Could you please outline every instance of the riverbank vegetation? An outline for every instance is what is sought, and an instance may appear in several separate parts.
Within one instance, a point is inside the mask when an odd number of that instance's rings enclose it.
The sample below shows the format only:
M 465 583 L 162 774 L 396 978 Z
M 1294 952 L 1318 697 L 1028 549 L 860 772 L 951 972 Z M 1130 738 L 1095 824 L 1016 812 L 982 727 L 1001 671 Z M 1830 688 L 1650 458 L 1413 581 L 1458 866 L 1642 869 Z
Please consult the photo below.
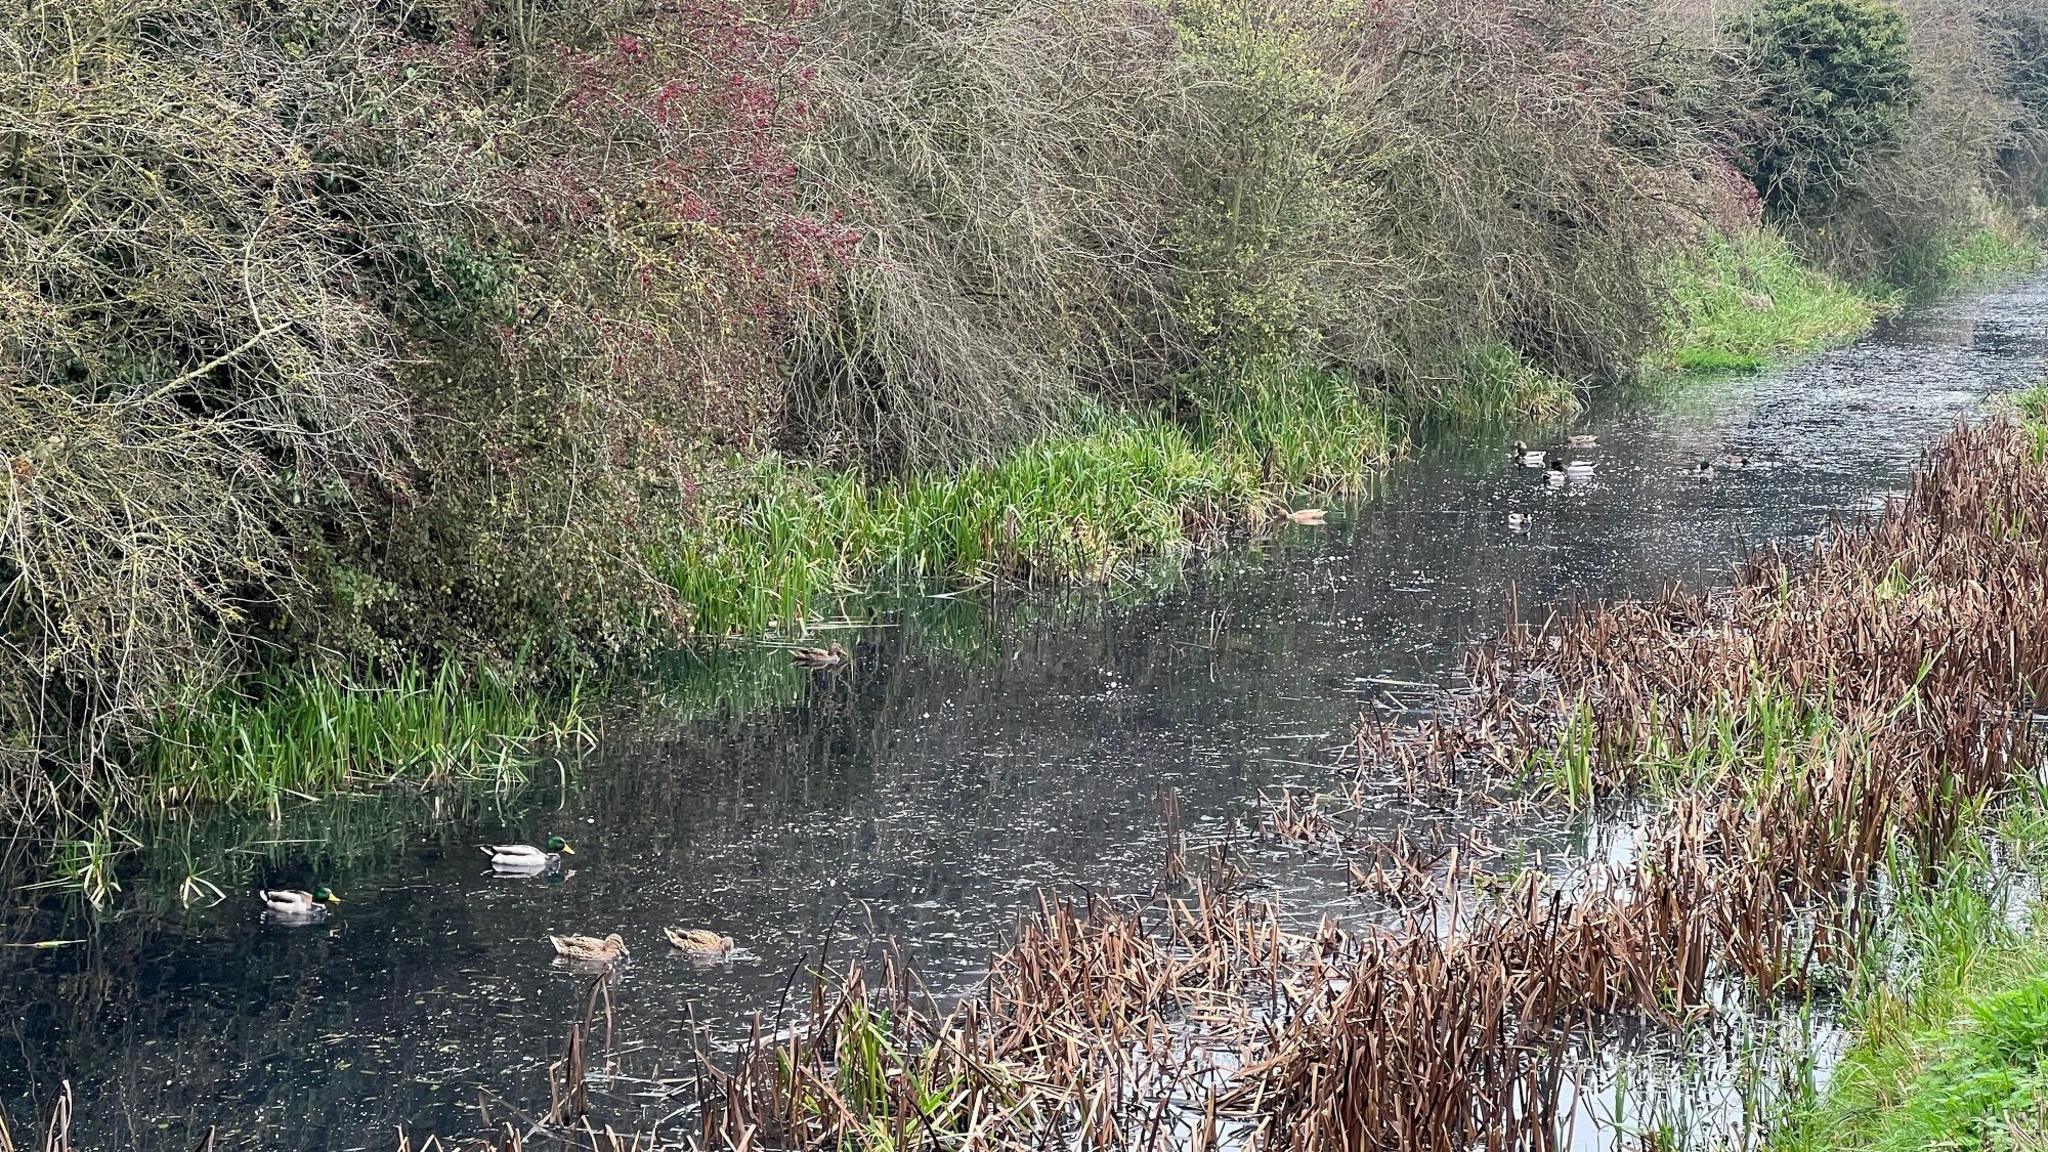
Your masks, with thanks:
M 287 718 L 379 676 L 546 691 L 620 670 L 674 644 L 800 626 L 834 596 L 873 580 L 1098 579 L 1140 554 L 1190 549 L 1307 491 L 1353 485 L 1396 447 L 1404 415 L 1442 411 L 1562 414 L 1583 385 L 1656 367 L 1747 368 L 1863 327 L 1878 296 L 2015 258 L 2043 180 L 2039 17 L 2023 0 L 1764 0 L 1717 23 L 1618 0 L 1507 6 L 1431 0 L 1180 0 L 1062 7 L 979 0 L 915 14 L 869 0 L 573 5 L 35 1 L 0 20 L 6 226 L 0 229 L 0 451 L 4 472 L 0 791 L 18 819 L 144 803 L 161 783 L 192 790 L 190 766 L 149 777 L 253 716 Z M 530 715 L 494 739 L 462 737 L 452 700 L 417 731 L 486 758 L 537 729 Z M 357 778 L 358 766 L 307 763 L 260 787 L 198 787 L 228 799 Z M 389 764 L 446 770 L 445 749 L 379 748 Z
M 712 1053 L 663 1090 L 695 1105 L 682 1146 L 751 1147 L 769 1133 L 797 1148 L 944 1148 L 962 1140 L 1021 1150 L 1071 1136 L 1108 1149 L 1251 1146 L 1270 1149 L 1560 1147 L 1583 1101 L 1605 1096 L 1660 1147 L 1689 1133 L 1657 1129 L 1656 1078 L 1615 1079 L 1608 1045 L 1651 1036 L 1723 1054 L 1772 1022 L 1837 1012 L 1873 1028 L 1837 1072 L 1842 1110 L 1814 1115 L 1812 1148 L 2028 1147 L 2042 1055 L 2037 887 L 2026 878 L 2048 844 L 2038 776 L 2044 741 L 2033 719 L 2048 685 L 2048 631 L 2026 607 L 2048 596 L 2048 463 L 2031 428 L 1998 418 L 1952 432 L 1903 495 L 1866 522 L 1745 561 L 1729 589 L 1596 604 L 1510 627 L 1472 660 L 1473 685 L 1419 725 L 1413 715 L 1361 727 L 1348 770 L 1326 792 L 1278 797 L 1256 834 L 1271 851 L 1295 850 L 1343 864 L 1359 903 L 1342 918 L 1292 929 L 1287 909 L 1243 891 L 1234 830 L 1195 844 L 1164 793 L 1160 892 L 1132 902 L 1045 900 L 992 963 L 986 982 L 951 1008 L 939 1008 L 911 974 L 855 965 L 842 980 L 818 979 L 795 1027 Z M 580 1124 L 604 1097 L 587 1015 L 550 1069 L 551 1123 Z M 1544 857 L 1562 803 L 1625 805 L 1578 853 Z M 1725 1068 L 1680 1058 L 1723 1111 Z M 1431 825 L 1445 811 L 1494 813 L 1497 823 Z M 1747 1107 L 1782 1106 L 1763 1074 Z M 1581 767 L 1574 787 L 1557 787 L 1562 752 Z

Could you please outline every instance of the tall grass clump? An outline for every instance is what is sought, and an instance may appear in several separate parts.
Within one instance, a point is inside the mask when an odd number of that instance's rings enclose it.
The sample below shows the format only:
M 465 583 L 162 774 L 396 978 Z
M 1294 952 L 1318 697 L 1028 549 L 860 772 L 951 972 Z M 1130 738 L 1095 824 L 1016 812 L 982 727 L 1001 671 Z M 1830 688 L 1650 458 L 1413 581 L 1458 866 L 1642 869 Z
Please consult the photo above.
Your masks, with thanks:
M 1180 555 L 1216 544 L 1227 530 L 1271 517 L 1284 490 L 1332 492 L 1354 486 L 1390 452 L 1390 426 L 1385 410 L 1367 406 L 1350 383 L 1328 377 L 1318 380 L 1249 378 L 1226 399 L 1182 422 L 1085 405 L 1065 416 L 1065 431 L 1024 443 L 992 461 L 875 484 L 851 472 L 803 467 L 779 458 L 736 462 L 706 506 L 718 510 L 676 531 L 660 562 L 695 631 L 713 637 L 804 625 L 837 599 L 882 581 L 971 588 L 999 578 L 1044 583 L 1107 579 L 1148 558 Z
M 582 722 L 574 699 L 543 704 L 494 675 L 446 665 L 431 671 L 414 666 L 363 681 L 310 670 L 289 670 L 218 692 L 172 712 L 158 728 L 147 750 L 147 765 L 159 799 L 167 803 L 217 803 L 277 810 L 282 801 L 376 788 L 398 781 L 429 786 L 438 781 L 484 778 L 500 784 L 520 784 L 531 753 L 540 742 L 565 743 L 582 737 Z
M 1755 371 L 1783 358 L 1807 354 L 1868 329 L 1887 302 L 1856 290 L 1802 260 L 1786 242 L 1770 232 L 1760 231 L 1733 237 L 1709 234 L 1699 245 L 1675 257 L 1669 266 L 1670 316 L 1659 358 L 1669 368 L 1684 372 Z

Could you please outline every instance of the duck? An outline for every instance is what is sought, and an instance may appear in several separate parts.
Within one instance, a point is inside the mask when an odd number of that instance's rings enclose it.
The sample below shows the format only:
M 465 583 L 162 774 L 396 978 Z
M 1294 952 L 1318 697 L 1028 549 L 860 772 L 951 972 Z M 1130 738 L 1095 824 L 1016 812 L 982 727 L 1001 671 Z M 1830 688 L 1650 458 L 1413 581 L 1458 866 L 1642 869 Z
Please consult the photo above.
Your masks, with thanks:
M 732 938 L 707 929 L 688 929 L 664 928 L 664 934 L 671 945 L 681 951 L 695 956 L 721 958 L 730 954 L 736 948 Z
M 841 645 L 835 642 L 826 648 L 796 647 L 791 649 L 791 660 L 796 666 L 819 670 L 835 669 L 846 665 L 850 658 Z
M 259 890 L 258 895 L 270 913 L 283 917 L 318 920 L 327 918 L 331 905 L 339 905 L 341 899 L 324 885 L 309 893 L 302 890 Z
M 1518 512 L 1510 512 L 1507 517 L 1507 527 L 1512 532 L 1522 532 L 1528 529 L 1531 521 L 1528 515 Z
M 1691 470 L 1696 477 L 1703 479 L 1710 479 L 1714 476 L 1716 469 L 1713 462 L 1705 458 L 1700 458 Z
M 1568 437 L 1568 446 L 1579 449 L 1588 449 L 1598 447 L 1598 436 L 1593 434 L 1573 434 Z
M 1595 471 L 1596 465 L 1593 461 L 1577 460 L 1565 461 L 1553 458 L 1549 466 L 1554 473 L 1558 473 L 1575 480 L 1591 478 Z
M 1554 462 L 1545 474 L 1547 486 L 1554 488 L 1563 488 L 1567 483 L 1567 475 L 1561 462 Z
M 1512 451 L 1519 464 L 1524 467 L 1535 468 L 1544 468 L 1549 459 L 1543 450 L 1529 448 L 1522 440 L 1516 440 L 1513 445 Z
M 548 939 L 558 955 L 564 958 L 578 961 L 613 962 L 629 954 L 629 950 L 619 934 L 613 933 L 602 938 L 580 935 L 550 935 Z
M 575 854 L 573 849 L 561 836 L 550 836 L 542 849 L 525 844 L 481 845 L 479 850 L 491 857 L 493 867 L 504 871 L 539 871 L 559 868 L 562 854 Z
M 1292 523 L 1305 526 L 1323 526 L 1326 522 L 1327 510 L 1319 508 L 1305 508 L 1286 512 L 1286 519 Z

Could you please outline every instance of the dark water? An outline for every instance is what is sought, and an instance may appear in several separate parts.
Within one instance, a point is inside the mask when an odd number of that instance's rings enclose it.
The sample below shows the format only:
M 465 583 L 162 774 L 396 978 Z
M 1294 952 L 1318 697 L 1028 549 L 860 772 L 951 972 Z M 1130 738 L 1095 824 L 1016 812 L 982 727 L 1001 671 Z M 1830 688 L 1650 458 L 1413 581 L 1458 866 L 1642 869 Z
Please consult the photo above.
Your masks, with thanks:
M 939 599 L 910 603 L 854 636 L 855 666 L 810 680 L 767 657 L 655 698 L 572 771 L 450 807 L 402 795 L 308 807 L 274 825 L 219 822 L 158 829 L 129 855 L 105 911 L 12 882 L 0 923 L 0 1093 L 18 1132 L 60 1080 L 73 1083 L 85 1147 L 189 1148 L 215 1123 L 231 1147 L 391 1148 L 394 1125 L 461 1135 L 474 1129 L 478 1087 L 531 1104 L 587 981 L 550 967 L 548 932 L 621 933 L 636 950 L 617 991 L 617 1094 L 683 1068 L 693 1022 L 719 1036 L 775 1005 L 793 969 L 830 940 L 841 958 L 893 937 L 940 991 L 972 981 L 1021 909 L 1045 888 L 1148 891 L 1160 871 L 1163 833 L 1154 798 L 1171 785 L 1196 843 L 1250 817 L 1261 789 L 1324 778 L 1359 713 L 1453 681 L 1463 648 L 1497 628 L 1512 584 L 1526 613 L 1587 596 L 1652 590 L 1675 579 L 1716 580 L 1746 545 L 1807 536 L 1899 487 L 1924 446 L 1986 398 L 2048 376 L 2048 282 L 1920 312 L 1882 334 L 1784 375 L 1690 385 L 1676 395 L 1612 404 L 1583 424 L 1601 437 L 1595 481 L 1559 492 L 1509 463 L 1494 434 L 1426 451 L 1324 529 L 1288 528 L 1158 585 L 985 604 Z M 332 884 L 348 901 L 327 929 L 289 931 L 261 925 L 249 894 L 256 883 Z M 493 879 L 474 843 L 553 834 L 577 846 L 560 883 Z M 1341 863 L 1295 861 L 1277 847 L 1256 863 L 1303 916 L 1342 900 Z M 742 956 L 705 967 L 667 952 L 662 925 L 712 926 L 739 939 Z M 1736 454 L 1769 463 L 1700 483 L 1686 472 L 1696 458 Z M 606 1117 L 625 1124 L 660 1120 L 677 1102 L 611 1100 Z M 184 904 L 179 886 L 194 869 L 227 894 Z M 1507 531 L 1510 510 L 1535 518 L 1526 536 Z

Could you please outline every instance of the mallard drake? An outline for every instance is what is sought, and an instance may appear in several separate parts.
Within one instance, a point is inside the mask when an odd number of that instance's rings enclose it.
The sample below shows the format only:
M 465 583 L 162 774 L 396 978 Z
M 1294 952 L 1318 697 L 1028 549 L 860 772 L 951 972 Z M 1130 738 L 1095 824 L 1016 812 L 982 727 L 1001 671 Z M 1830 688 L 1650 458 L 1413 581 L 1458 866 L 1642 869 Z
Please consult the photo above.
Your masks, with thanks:
M 735 946 L 733 939 L 707 929 L 686 929 L 664 928 L 664 934 L 673 947 L 691 955 L 707 957 L 723 957 L 731 953 Z
M 1569 479 L 1578 480 L 1591 478 L 1595 471 L 1596 465 L 1592 461 L 1578 460 L 1565 461 L 1560 459 L 1553 459 L 1548 466 L 1554 474 L 1562 475 Z
M 1598 436 L 1593 434 L 1575 434 L 1569 436 L 1567 441 L 1569 446 L 1573 448 L 1584 449 L 1598 447 Z
M 1288 511 L 1285 518 L 1294 524 L 1306 526 L 1323 526 L 1326 522 L 1327 510 L 1319 508 L 1309 508 Z
M 601 938 L 579 935 L 550 935 L 549 940 L 557 954 L 567 959 L 583 961 L 612 962 L 628 954 L 629 950 L 620 935 L 613 933 Z
M 791 649 L 792 661 L 796 666 L 814 669 L 832 669 L 841 667 L 849 662 L 849 655 L 836 641 L 827 648 L 797 647 Z
M 1530 516 L 1519 512 L 1510 512 L 1507 517 L 1507 527 L 1512 532 L 1524 532 L 1530 527 Z
M 1529 448 L 1523 441 L 1518 440 L 1513 443 L 1512 451 L 1514 456 L 1519 464 L 1524 467 L 1539 468 L 1545 467 L 1549 459 L 1543 450 Z
M 559 867 L 561 854 L 575 854 L 573 849 L 561 836 L 549 836 L 543 849 L 523 844 L 490 845 L 480 846 L 480 850 L 491 858 L 494 868 L 510 871 L 541 871 Z
M 330 905 L 337 905 L 342 901 L 328 887 L 320 886 L 310 893 L 300 890 L 260 890 L 258 894 L 269 912 L 281 917 L 292 917 L 308 919 L 323 919 L 328 915 Z

